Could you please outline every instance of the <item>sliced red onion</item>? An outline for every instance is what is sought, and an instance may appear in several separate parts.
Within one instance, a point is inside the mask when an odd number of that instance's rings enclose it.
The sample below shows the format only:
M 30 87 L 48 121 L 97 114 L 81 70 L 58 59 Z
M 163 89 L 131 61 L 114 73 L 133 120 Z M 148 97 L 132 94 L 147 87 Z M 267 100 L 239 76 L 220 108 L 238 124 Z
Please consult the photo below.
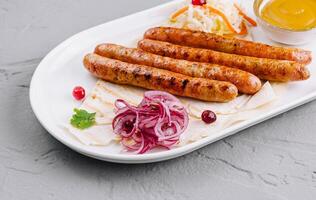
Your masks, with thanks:
M 115 134 L 122 136 L 121 144 L 127 148 L 125 149 L 141 154 L 158 146 L 164 147 L 169 149 L 179 141 L 180 135 L 184 132 L 188 125 L 188 115 L 185 108 L 178 99 L 169 93 L 158 91 L 149 91 L 144 93 L 144 98 L 138 106 L 133 106 L 121 99 L 116 100 L 115 104 L 116 110 L 116 116 L 113 120 L 112 125 Z

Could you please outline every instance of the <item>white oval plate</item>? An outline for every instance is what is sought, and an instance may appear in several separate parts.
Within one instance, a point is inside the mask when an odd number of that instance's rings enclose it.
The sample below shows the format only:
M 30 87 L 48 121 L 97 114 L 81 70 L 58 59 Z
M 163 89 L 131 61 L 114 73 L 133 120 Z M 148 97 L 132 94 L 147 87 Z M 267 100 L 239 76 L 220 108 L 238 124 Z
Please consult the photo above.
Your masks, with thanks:
M 30 99 L 33 110 L 40 123 L 44 126 L 49 133 L 61 142 L 74 150 L 85 155 L 95 158 L 108 161 L 122 163 L 141 163 L 154 162 L 174 158 L 186 154 L 213 142 L 233 134 L 237 132 L 309 101 L 313 100 L 316 96 L 316 81 L 314 68 L 312 72 L 312 77 L 307 81 L 297 83 L 289 84 L 289 91 L 283 96 L 278 105 L 271 108 L 264 114 L 238 124 L 219 132 L 213 134 L 196 142 L 170 150 L 148 153 L 141 155 L 135 155 L 119 153 L 116 148 L 122 148 L 118 145 L 114 146 L 100 147 L 90 146 L 84 145 L 66 133 L 60 125 L 68 121 L 74 107 L 78 107 L 79 103 L 74 101 L 69 97 L 74 86 L 81 85 L 90 92 L 96 81 L 84 68 L 82 64 L 82 59 L 85 54 L 92 51 L 97 44 L 104 42 L 110 42 L 130 46 L 135 46 L 137 41 L 141 38 L 146 29 L 154 26 L 158 26 L 164 22 L 170 14 L 176 10 L 183 2 L 183 0 L 171 2 L 145 11 L 97 26 L 77 34 L 63 42 L 54 49 L 41 61 L 34 74 L 31 82 L 30 91 Z M 259 29 L 254 30 L 254 39 L 258 41 L 268 42 Z M 315 43 L 304 47 L 304 48 L 316 51 Z M 251 12 L 251 5 L 247 9 Z

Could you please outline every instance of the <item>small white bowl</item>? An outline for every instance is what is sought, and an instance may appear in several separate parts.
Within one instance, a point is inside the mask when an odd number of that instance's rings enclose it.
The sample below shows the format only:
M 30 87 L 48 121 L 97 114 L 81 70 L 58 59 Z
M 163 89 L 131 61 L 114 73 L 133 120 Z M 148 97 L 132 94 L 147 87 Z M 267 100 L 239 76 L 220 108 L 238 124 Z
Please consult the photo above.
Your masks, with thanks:
M 311 29 L 309 30 L 295 31 L 282 28 L 273 25 L 269 23 L 262 19 L 260 14 L 262 7 L 268 0 L 255 0 L 254 3 L 253 7 L 257 20 L 258 23 L 269 38 L 277 42 L 290 45 L 301 45 L 307 43 L 316 38 L 316 28 Z

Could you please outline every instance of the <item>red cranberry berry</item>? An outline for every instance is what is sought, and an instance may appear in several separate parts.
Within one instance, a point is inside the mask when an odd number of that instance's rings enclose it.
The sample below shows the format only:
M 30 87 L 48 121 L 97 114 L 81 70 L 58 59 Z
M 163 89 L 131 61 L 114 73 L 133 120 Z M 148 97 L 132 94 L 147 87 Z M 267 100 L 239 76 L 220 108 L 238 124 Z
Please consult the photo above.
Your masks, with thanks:
M 216 121 L 217 118 L 215 113 L 209 110 L 205 110 L 205 112 L 204 110 L 201 116 L 202 119 L 205 123 L 210 124 Z
M 205 4 L 206 4 L 206 0 L 192 0 L 192 5 L 201 6 Z
M 75 99 L 78 100 L 82 100 L 85 96 L 85 92 L 84 88 L 80 86 L 76 86 L 73 90 L 72 94 Z

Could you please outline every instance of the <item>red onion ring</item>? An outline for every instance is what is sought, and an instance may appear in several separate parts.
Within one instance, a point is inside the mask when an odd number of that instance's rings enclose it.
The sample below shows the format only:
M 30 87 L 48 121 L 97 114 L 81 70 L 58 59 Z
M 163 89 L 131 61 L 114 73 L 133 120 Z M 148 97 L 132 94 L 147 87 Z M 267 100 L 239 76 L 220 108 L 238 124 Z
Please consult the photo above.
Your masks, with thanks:
M 112 122 L 112 126 L 114 133 L 121 136 L 121 143 L 128 151 L 135 151 L 139 154 L 142 154 L 158 146 L 164 147 L 169 149 L 178 142 L 182 133 L 184 132 L 188 125 L 189 118 L 185 108 L 178 99 L 169 93 L 158 91 L 150 91 L 145 92 L 144 97 L 140 104 L 136 107 L 129 104 L 120 98 L 115 101 L 116 115 Z

